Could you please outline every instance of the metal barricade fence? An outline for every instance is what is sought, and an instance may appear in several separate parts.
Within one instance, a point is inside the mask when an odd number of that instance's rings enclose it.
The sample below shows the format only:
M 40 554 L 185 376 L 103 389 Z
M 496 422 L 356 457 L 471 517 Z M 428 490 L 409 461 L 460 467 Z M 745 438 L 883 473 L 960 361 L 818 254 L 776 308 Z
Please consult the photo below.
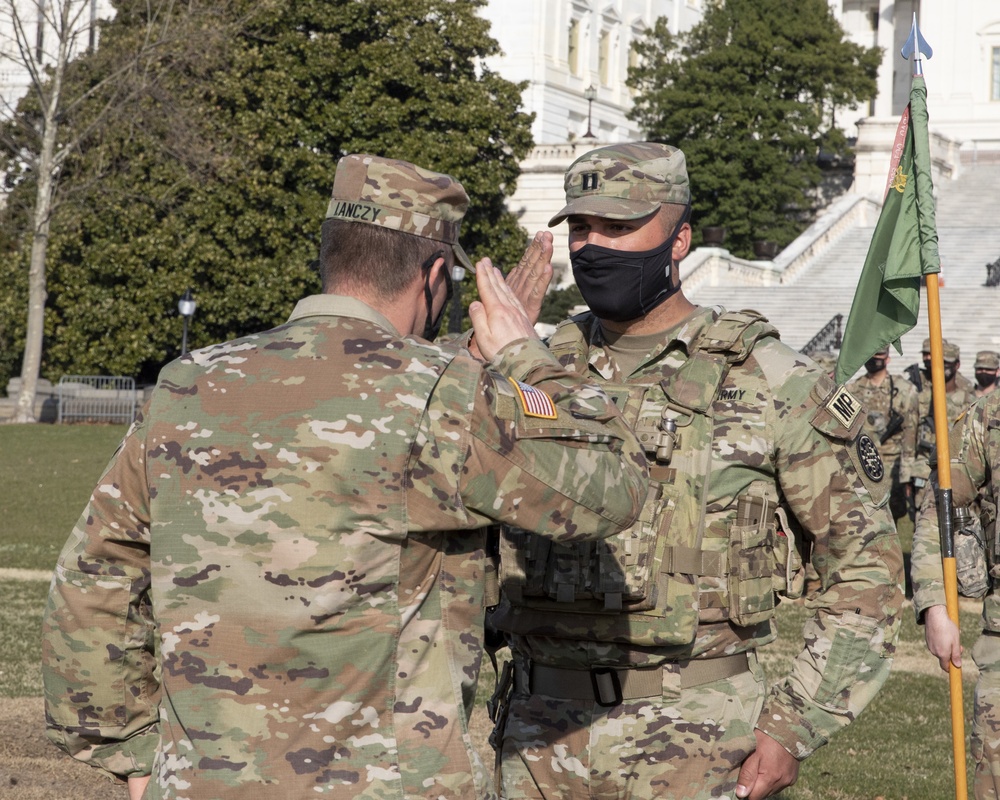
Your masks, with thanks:
M 93 376 L 65 375 L 60 378 L 57 388 L 58 408 L 58 422 L 81 421 L 123 422 L 130 423 L 134 418 L 138 404 L 134 378 L 119 376 Z

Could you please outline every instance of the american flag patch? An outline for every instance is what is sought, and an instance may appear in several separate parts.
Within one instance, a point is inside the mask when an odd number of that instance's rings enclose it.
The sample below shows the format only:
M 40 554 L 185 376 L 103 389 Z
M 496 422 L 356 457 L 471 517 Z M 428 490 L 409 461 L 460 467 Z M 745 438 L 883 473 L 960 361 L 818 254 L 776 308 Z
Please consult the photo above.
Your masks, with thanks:
M 557 419 L 557 411 L 551 398 L 543 391 L 533 386 L 509 378 L 510 383 L 514 386 L 520 398 L 524 412 L 526 416 L 547 419 Z

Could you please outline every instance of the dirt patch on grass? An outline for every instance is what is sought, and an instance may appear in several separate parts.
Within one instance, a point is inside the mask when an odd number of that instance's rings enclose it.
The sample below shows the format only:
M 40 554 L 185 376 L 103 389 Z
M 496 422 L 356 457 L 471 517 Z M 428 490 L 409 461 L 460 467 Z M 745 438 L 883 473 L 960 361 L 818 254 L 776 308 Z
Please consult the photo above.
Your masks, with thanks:
M 94 769 L 71 759 L 52 745 L 45 737 L 43 702 L 41 698 L 0 698 L 0 796 L 6 800 L 127 800 L 128 794 L 124 784 L 118 785 Z
M 116 784 L 96 770 L 66 756 L 48 741 L 44 733 L 43 698 L 0 698 L 0 797 L 4 800 L 127 800 L 128 794 L 124 784 Z M 487 739 L 492 726 L 484 709 L 476 707 L 470 724 L 471 732 L 477 747 L 489 770 L 493 768 L 493 755 Z

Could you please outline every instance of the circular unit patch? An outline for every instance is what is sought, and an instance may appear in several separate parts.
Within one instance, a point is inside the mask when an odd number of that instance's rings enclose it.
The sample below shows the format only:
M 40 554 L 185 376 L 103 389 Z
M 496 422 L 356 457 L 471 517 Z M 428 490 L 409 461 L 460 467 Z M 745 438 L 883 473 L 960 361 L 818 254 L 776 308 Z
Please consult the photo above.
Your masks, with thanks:
M 883 462 L 876 446 L 872 438 L 867 434 L 863 433 L 858 437 L 857 444 L 857 451 L 862 468 L 869 479 L 875 482 L 880 482 L 885 474 Z

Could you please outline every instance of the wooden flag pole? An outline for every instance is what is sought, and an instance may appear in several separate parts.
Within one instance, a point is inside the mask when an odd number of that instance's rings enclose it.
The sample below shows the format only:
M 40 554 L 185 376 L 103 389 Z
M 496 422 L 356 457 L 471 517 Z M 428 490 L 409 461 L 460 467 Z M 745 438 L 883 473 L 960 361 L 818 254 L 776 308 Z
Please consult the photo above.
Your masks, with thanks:
M 931 357 L 932 403 L 934 412 L 935 444 L 937 456 L 937 506 L 947 615 L 960 631 L 957 581 L 957 568 L 954 548 L 950 459 L 949 428 L 943 360 L 943 348 L 939 291 L 940 285 L 938 272 L 923 275 L 926 286 Z M 950 662 L 949 667 L 950 702 L 956 800 L 967 800 L 968 795 L 965 742 L 964 705 L 961 668 Z M 922 56 L 930 58 L 934 51 L 921 35 L 914 12 L 910 34 L 901 51 L 903 57 L 914 61 L 913 76 L 922 77 Z M 927 488 L 935 492 L 933 483 Z
M 942 562 L 947 614 L 953 623 L 959 628 L 959 614 L 956 559 L 954 549 L 952 517 L 952 489 L 950 465 L 949 431 L 944 373 L 938 274 L 925 275 L 931 352 L 932 402 L 934 409 L 934 416 L 938 486 L 937 507 L 941 544 Z M 965 742 L 964 706 L 961 668 L 950 662 L 949 672 L 950 702 L 956 800 L 967 800 L 968 795 Z M 932 483 L 928 490 L 934 490 Z

